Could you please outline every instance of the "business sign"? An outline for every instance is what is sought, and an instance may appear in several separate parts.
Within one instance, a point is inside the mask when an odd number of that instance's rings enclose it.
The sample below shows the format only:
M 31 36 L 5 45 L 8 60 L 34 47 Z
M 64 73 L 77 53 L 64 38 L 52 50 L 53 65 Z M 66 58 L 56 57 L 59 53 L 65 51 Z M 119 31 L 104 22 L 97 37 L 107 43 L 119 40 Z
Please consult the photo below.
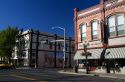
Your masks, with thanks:
M 83 43 L 78 43 L 78 49 L 83 49 L 84 48 Z
M 102 46 L 102 42 L 100 41 L 91 41 L 93 42 L 89 42 L 89 44 L 88 48 L 97 47 L 98 47 Z
M 100 41 L 96 41 L 88 42 L 87 48 L 100 47 L 102 46 L 102 42 L 99 40 Z M 83 49 L 84 47 L 84 45 L 83 47 L 84 43 L 79 43 L 78 45 L 78 49 Z

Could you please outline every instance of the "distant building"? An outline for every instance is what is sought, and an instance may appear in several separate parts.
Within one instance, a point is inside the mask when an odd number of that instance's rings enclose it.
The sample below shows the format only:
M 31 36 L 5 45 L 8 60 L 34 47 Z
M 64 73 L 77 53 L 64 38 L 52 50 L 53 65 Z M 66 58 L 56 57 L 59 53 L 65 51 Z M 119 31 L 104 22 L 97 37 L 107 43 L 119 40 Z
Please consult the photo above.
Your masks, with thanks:
M 74 57 L 74 58 L 77 62 L 77 64 L 84 64 L 82 65 L 84 68 L 85 64 L 85 59 L 86 61 L 85 55 L 83 55 L 84 51 L 84 47 L 85 41 L 88 41 L 89 45 L 87 47 L 87 52 L 91 52 L 91 56 L 87 56 L 89 57 L 87 58 L 91 68 L 90 69 L 90 70 L 95 71 L 101 66 L 103 66 L 107 68 L 107 72 L 109 73 L 112 68 L 117 66 L 114 65 L 118 64 L 120 68 L 125 70 L 125 0 L 100 0 L 100 4 L 98 4 L 92 7 L 88 8 L 84 10 L 80 10 L 80 12 L 76 7 L 74 10 L 74 20 L 75 38 L 75 45 L 76 53 Z
M 15 47 L 12 55 L 12 59 L 14 59 L 14 61 L 19 67 L 23 66 L 34 67 L 63 67 L 63 42 L 53 42 L 56 40 L 63 40 L 63 37 L 61 36 L 56 35 L 52 34 L 46 33 L 41 32 L 32 30 L 28 30 L 26 31 L 20 31 L 20 33 L 18 37 L 18 46 Z M 74 52 L 74 40 L 70 37 L 66 37 L 66 66 L 68 67 L 72 67 L 74 63 L 73 62 L 73 58 L 75 53 Z

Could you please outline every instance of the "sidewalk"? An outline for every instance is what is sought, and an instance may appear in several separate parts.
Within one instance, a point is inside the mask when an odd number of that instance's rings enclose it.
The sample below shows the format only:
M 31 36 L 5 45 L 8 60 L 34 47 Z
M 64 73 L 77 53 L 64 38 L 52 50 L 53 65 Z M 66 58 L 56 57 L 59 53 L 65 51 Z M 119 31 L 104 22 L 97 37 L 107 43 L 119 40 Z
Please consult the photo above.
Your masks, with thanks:
M 15 69 L 31 69 L 33 68 L 27 67 L 18 67 Z
M 78 73 L 74 73 L 76 72 L 72 69 L 67 69 L 65 73 L 63 70 L 59 71 L 59 73 L 71 74 L 78 75 L 92 76 L 104 77 L 109 78 L 123 79 L 125 80 L 125 74 L 111 74 L 113 73 L 109 74 L 105 73 L 101 73 L 95 72 L 97 73 L 93 72 L 89 73 L 91 74 L 86 74 L 86 71 L 85 70 L 81 71 L 80 69 Z

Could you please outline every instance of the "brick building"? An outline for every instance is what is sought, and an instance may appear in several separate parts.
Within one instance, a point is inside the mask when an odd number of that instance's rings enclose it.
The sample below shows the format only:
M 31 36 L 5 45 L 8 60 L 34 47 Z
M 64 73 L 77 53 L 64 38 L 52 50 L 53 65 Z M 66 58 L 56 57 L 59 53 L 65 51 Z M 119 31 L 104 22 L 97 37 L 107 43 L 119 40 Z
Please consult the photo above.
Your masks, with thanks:
M 18 46 L 14 47 L 14 50 L 12 56 L 13 61 L 14 59 L 15 64 L 16 64 L 20 67 L 39 67 L 37 68 L 46 67 L 63 67 L 63 42 L 50 42 L 56 40 L 61 40 L 64 38 L 61 36 L 59 36 L 55 34 L 51 34 L 37 31 L 35 31 L 31 29 L 32 30 L 20 31 L 18 38 Z M 73 62 L 73 57 L 75 53 L 74 52 L 74 40 L 70 37 L 66 37 L 66 66 L 68 67 L 72 67 L 74 63 Z
M 76 7 L 74 10 L 74 21 L 75 39 L 75 45 L 76 53 L 74 57 L 74 58 L 77 62 L 77 64 L 81 64 L 82 63 L 83 68 L 85 64 L 86 56 L 84 55 L 83 55 L 85 47 L 83 46 L 86 44 L 86 40 L 87 41 L 89 45 L 87 45 L 87 52 L 91 52 L 91 56 L 87 56 L 87 58 L 88 62 L 90 66 L 90 70 L 95 71 L 103 66 L 105 70 L 107 68 L 106 72 L 107 70 L 108 74 L 112 68 L 120 67 L 119 68 L 122 73 L 123 68 L 125 71 L 125 0 L 100 0 L 100 3 L 92 7 L 88 8 L 84 10 L 78 10 Z

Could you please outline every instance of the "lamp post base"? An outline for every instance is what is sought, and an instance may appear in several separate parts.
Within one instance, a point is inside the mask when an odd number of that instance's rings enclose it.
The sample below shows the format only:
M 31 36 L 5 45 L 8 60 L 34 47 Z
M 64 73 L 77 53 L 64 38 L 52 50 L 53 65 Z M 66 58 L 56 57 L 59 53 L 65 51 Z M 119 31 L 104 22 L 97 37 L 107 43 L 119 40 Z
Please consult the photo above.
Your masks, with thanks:
M 66 61 L 63 61 L 63 69 L 65 73 L 66 70 Z
M 86 71 L 86 74 L 89 74 L 88 68 Z
M 66 71 L 66 67 L 63 68 L 64 72 Z

